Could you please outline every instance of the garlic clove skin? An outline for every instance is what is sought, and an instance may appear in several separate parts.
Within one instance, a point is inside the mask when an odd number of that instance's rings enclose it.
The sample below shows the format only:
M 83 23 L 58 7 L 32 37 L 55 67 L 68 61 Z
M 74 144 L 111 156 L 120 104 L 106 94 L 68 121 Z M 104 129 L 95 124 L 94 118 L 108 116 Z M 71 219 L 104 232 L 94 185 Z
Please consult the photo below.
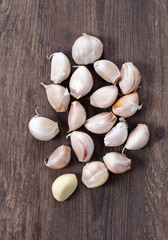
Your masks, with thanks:
M 38 115 L 34 117 L 29 121 L 29 125 L 28 125 L 30 133 L 37 139 L 43 141 L 48 141 L 55 137 L 59 132 L 58 123 L 51 120 L 47 118 L 46 118 Z
M 117 66 L 112 62 L 108 60 L 99 60 L 94 63 L 94 68 L 97 74 L 106 81 L 110 83 L 115 83 L 120 79 L 121 75 L 119 70 Z
M 126 148 L 126 149 L 131 150 L 138 150 L 142 148 L 148 143 L 150 135 L 148 127 L 146 124 L 138 124 L 136 128 L 134 128 L 132 132 L 129 135 L 127 141 L 123 150 Z
M 124 155 L 120 153 L 116 152 L 109 152 L 111 153 L 107 153 L 103 158 L 103 160 L 105 164 L 109 171 L 110 171 L 115 174 L 120 174 L 125 172 L 131 169 L 131 159 L 128 158 Z
M 86 112 L 84 108 L 81 103 L 77 102 L 79 101 L 75 101 L 71 103 L 71 105 L 68 116 L 68 123 L 69 129 L 68 133 L 69 132 L 73 131 L 79 128 L 83 125 L 86 120 Z
M 137 110 L 139 110 L 143 107 L 141 106 L 143 105 L 139 106 L 139 97 L 137 92 L 135 92 L 128 95 L 126 95 L 122 97 L 116 101 L 112 108 L 113 113 L 117 115 L 118 116 L 125 118 L 129 117 L 135 114 Z
M 76 175 L 71 173 L 67 173 L 69 174 L 64 174 L 60 176 L 53 182 L 52 187 L 52 192 L 53 196 L 57 201 L 62 202 L 69 198 L 76 189 L 78 184 L 78 181 Z
M 70 89 L 70 93 L 74 98 L 78 99 L 84 96 L 89 93 L 93 86 L 93 78 L 89 70 L 84 66 L 81 66 L 76 69 L 76 70 L 72 75 L 69 84 Z
M 95 161 L 88 163 L 83 167 L 82 174 L 82 181 L 86 187 L 91 188 L 95 188 L 100 186 L 104 184 L 107 180 L 109 176 L 109 173 L 106 167 L 103 162 L 98 161 Z
M 90 100 L 90 104 L 95 107 L 102 108 L 106 108 L 110 107 L 114 103 L 117 98 L 118 94 L 118 89 L 116 85 L 111 85 L 113 86 L 108 86 L 102 87 L 97 90 L 91 95 Z
M 67 136 L 68 137 L 70 136 L 71 143 L 73 150 L 74 151 L 76 156 L 80 162 L 88 162 L 90 159 L 93 153 L 94 149 L 94 143 L 91 137 L 87 134 L 83 132 L 79 131 L 74 131 Z
M 86 120 L 86 121 L 84 125 L 86 129 L 93 133 L 100 134 L 106 133 L 107 132 L 112 128 L 115 123 L 117 119 L 117 117 L 111 112 L 104 112 L 99 114 L 98 114 Z
M 48 100 L 50 104 L 54 109 L 57 112 L 66 112 L 70 101 L 70 95 L 67 88 L 62 87 L 64 86 L 52 84 L 48 85 L 46 85 L 43 83 L 40 84 L 43 85 L 46 91 L 47 97 Z
M 104 145 L 107 147 L 115 147 L 120 146 L 126 141 L 128 134 L 128 126 L 126 122 L 123 118 L 119 118 L 120 122 L 108 132 L 105 136 L 104 141 Z
M 58 147 L 50 156 L 48 159 L 48 161 L 44 164 L 48 167 L 54 169 L 60 169 L 65 167 L 69 164 L 71 157 L 71 148 L 67 146 L 61 145 L 63 146 Z
M 141 76 L 139 71 L 131 62 L 127 62 L 122 65 L 121 72 L 121 78 L 119 82 L 119 86 L 123 94 L 128 94 L 132 92 L 137 89 L 138 85 L 140 84 Z
M 99 39 L 93 36 L 87 35 L 86 33 L 82 33 L 84 34 L 76 40 L 73 45 L 72 50 L 72 56 L 76 64 L 86 65 L 92 63 L 101 57 L 103 50 L 103 45 Z
M 51 81 L 52 81 L 57 84 L 59 84 L 65 80 L 66 79 L 67 79 L 71 71 L 71 67 L 70 62 L 66 55 L 61 52 L 57 52 L 50 55 L 52 56 L 51 67 Z

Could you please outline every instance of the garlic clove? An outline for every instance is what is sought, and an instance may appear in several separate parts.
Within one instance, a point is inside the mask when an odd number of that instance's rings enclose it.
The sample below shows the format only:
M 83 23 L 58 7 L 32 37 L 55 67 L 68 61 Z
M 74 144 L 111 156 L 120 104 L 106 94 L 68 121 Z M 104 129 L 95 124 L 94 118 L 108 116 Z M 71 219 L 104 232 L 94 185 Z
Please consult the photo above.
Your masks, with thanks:
M 125 148 L 129 150 L 138 150 L 142 148 L 148 143 L 150 134 L 149 131 L 148 126 L 145 124 L 138 124 L 136 128 L 134 128 L 132 132 L 129 135 L 127 141 L 123 150 L 123 152 Z
M 126 62 L 128 63 L 123 64 L 121 70 L 121 80 L 119 82 L 119 86 L 123 94 L 128 94 L 132 92 L 137 89 L 138 85 L 140 84 L 141 76 L 139 70 L 130 62 Z
M 109 171 L 113 172 L 111 173 L 119 174 L 123 173 L 131 169 L 131 159 L 129 159 L 124 155 L 120 153 L 116 152 L 111 152 L 107 154 L 103 157 L 103 160 L 105 164 Z
M 81 103 L 77 102 L 79 101 L 75 101 L 71 103 L 71 105 L 68 116 L 68 123 L 69 129 L 68 133 L 69 132 L 73 131 L 79 128 L 83 125 L 86 120 L 86 112 L 84 108 Z
M 98 161 L 95 161 L 88 163 L 83 167 L 82 174 L 82 182 L 89 188 L 95 188 L 100 186 L 104 184 L 107 180 L 109 176 L 109 173 L 103 162 Z
M 76 175 L 71 173 L 67 173 L 69 174 L 64 174 L 60 176 L 53 182 L 52 187 L 52 192 L 53 196 L 57 201 L 62 202 L 69 198 L 76 189 L 78 184 L 78 181 Z
M 98 114 L 86 120 L 85 125 L 84 123 L 85 128 L 89 130 L 91 132 L 98 134 L 102 134 L 107 132 L 112 128 L 115 123 L 117 119 L 117 117 L 111 112 L 105 112 Z
M 47 118 L 37 115 L 31 119 L 28 126 L 29 126 L 29 130 L 32 135 L 37 139 L 43 141 L 48 141 L 55 137 L 59 132 L 58 123 L 51 120 Z
M 44 164 L 48 167 L 54 169 L 59 169 L 63 168 L 69 164 L 71 157 L 71 148 L 67 146 L 61 145 L 63 146 L 58 147 L 50 156 L 48 159 L 48 161 Z
M 90 104 L 95 107 L 102 108 L 107 108 L 111 106 L 115 101 L 118 95 L 118 89 L 116 85 L 112 85 L 114 86 L 108 86 L 102 87 L 97 90 L 91 95 L 90 100 Z
M 57 112 L 66 112 L 70 101 L 70 95 L 67 88 L 62 87 L 64 86 L 52 84 L 48 85 L 46 85 L 43 83 L 41 83 L 44 87 L 46 91 L 47 97 L 48 100 L 50 104 L 54 109 Z
M 69 74 L 70 74 L 71 68 L 70 62 L 66 55 L 61 52 L 56 52 L 51 55 L 52 59 L 51 64 L 51 81 L 52 81 L 57 84 L 59 84 L 64 81 L 64 80 L 68 78 Z
M 99 60 L 94 63 L 94 68 L 97 74 L 102 78 L 108 82 L 112 83 L 116 83 L 120 78 L 121 77 L 120 72 L 117 66 L 112 62 L 108 60 Z
M 72 75 L 69 83 L 70 91 L 70 93 L 73 97 L 78 99 L 84 96 L 88 93 L 89 93 L 92 88 L 93 84 L 93 78 L 89 70 L 84 66 L 81 66 L 76 69 L 76 70 Z
M 103 45 L 99 39 L 95 37 L 85 34 L 87 33 L 82 33 L 84 34 L 76 40 L 73 45 L 72 50 L 72 56 L 76 64 L 80 64 L 85 65 L 93 63 L 95 61 L 101 57 L 103 50 Z
M 106 147 L 115 147 L 120 146 L 126 141 L 128 134 L 128 126 L 126 122 L 123 118 L 119 118 L 120 122 L 114 127 L 106 134 L 104 139 L 104 143 Z
M 68 137 L 70 136 L 71 143 L 74 153 L 75 151 L 76 156 L 80 162 L 88 162 L 90 159 L 93 153 L 94 149 L 94 143 L 91 137 L 87 134 L 83 132 L 78 131 L 74 131 L 67 136 Z
M 116 101 L 112 108 L 113 113 L 124 118 L 129 117 L 135 114 L 137 110 L 139 110 L 143 107 L 141 106 L 143 105 L 139 106 L 139 97 L 137 92 L 135 92 L 130 94 L 122 97 Z

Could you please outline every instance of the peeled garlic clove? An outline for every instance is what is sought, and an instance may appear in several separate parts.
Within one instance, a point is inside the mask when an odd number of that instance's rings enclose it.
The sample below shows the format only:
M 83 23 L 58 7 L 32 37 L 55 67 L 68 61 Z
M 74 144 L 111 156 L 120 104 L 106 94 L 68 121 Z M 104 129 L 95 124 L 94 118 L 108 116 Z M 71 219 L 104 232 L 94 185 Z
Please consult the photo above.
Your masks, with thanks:
M 64 81 L 64 80 L 68 78 L 69 74 L 70 74 L 71 68 L 70 62 L 66 55 L 61 52 L 56 52 L 51 55 L 52 59 L 51 64 L 51 81 L 52 81 L 57 84 L 59 84 Z
M 108 86 L 102 87 L 97 90 L 91 95 L 90 100 L 90 104 L 95 107 L 102 108 L 107 108 L 111 106 L 115 101 L 118 95 L 118 89 L 116 85 L 112 85 L 114 86 Z
M 137 110 L 139 110 L 143 107 L 141 106 L 143 105 L 139 106 L 139 97 L 137 92 L 135 92 L 130 94 L 122 97 L 116 101 L 112 108 L 113 113 L 124 118 L 129 117 L 135 114 Z
M 89 188 L 95 188 L 100 186 L 104 184 L 107 180 L 109 176 L 109 173 L 103 162 L 98 161 L 94 161 L 94 162 L 87 163 L 83 168 L 82 173 L 82 182 Z
M 59 132 L 58 123 L 53 121 L 49 119 L 44 117 L 41 117 L 38 115 L 34 117 L 30 120 L 28 127 L 29 126 L 30 133 L 37 139 L 43 141 L 48 141 L 55 137 Z
M 53 183 L 52 188 L 52 192 L 53 196 L 56 200 L 61 202 L 64 201 L 72 195 L 72 193 L 76 190 L 78 183 L 78 181 L 76 175 L 74 174 L 68 173 L 70 174 L 64 174 L 58 177 Z
M 123 150 L 126 148 L 126 149 L 131 150 L 138 150 L 144 147 L 147 143 L 149 139 L 149 135 L 150 137 L 148 126 L 144 124 L 138 124 L 136 128 L 134 128 L 132 132 L 129 135 L 127 141 Z
M 94 143 L 91 137 L 87 134 L 83 132 L 77 131 L 75 131 L 71 133 L 66 137 L 69 137 L 70 135 L 71 143 L 72 147 L 77 157 L 80 162 L 88 162 L 90 159 L 93 153 L 94 149 Z
M 44 87 L 46 91 L 47 97 L 50 104 L 52 106 L 56 112 L 66 112 L 70 101 L 70 95 L 67 88 L 62 87 L 64 86 L 52 84 L 48 85 L 46 85 L 43 83 L 41 83 Z
M 93 84 L 93 78 L 89 70 L 84 66 L 81 66 L 76 69 L 76 70 L 72 75 L 69 83 L 70 91 L 70 93 L 73 97 L 78 99 L 84 96 L 88 93 L 89 93 L 92 88 Z
M 132 92 L 137 89 L 138 85 L 140 84 L 141 76 L 139 70 L 130 62 L 126 62 L 128 63 L 123 64 L 121 70 L 121 80 L 119 82 L 119 86 L 123 94 L 127 94 Z
M 104 112 L 99 114 L 98 114 L 92 117 L 87 120 L 86 121 L 84 125 L 86 129 L 87 129 L 91 132 L 98 134 L 102 134 L 107 132 L 112 128 L 114 124 L 117 119 L 117 117 L 111 112 Z
M 94 63 L 94 68 L 98 75 L 102 78 L 108 82 L 112 83 L 116 83 L 120 78 L 121 77 L 120 72 L 117 66 L 112 62 L 108 60 L 99 60 Z
M 106 147 L 116 147 L 121 145 L 126 141 L 128 134 L 128 126 L 126 122 L 123 118 L 119 118 L 120 122 L 114 127 L 106 134 L 104 139 L 104 143 Z
M 72 56 L 76 64 L 80 64 L 85 65 L 93 63 L 95 61 L 101 57 L 103 50 L 103 45 L 99 39 L 95 37 L 88 35 L 85 33 L 83 33 L 83 36 L 79 37 L 75 42 L 73 45 L 72 50 Z
M 62 145 L 63 146 L 58 147 L 50 156 L 48 159 L 48 161 L 44 164 L 48 167 L 54 169 L 59 169 L 63 168 L 69 164 L 71 157 L 71 151 L 70 147 Z
M 86 120 L 86 112 L 84 108 L 78 101 L 75 101 L 71 103 L 71 105 L 68 116 L 68 123 L 69 129 L 68 133 L 69 132 L 73 131 L 79 128 L 83 125 Z
M 115 152 L 111 152 L 107 154 L 103 157 L 103 160 L 105 164 L 109 171 L 113 172 L 111 173 L 119 174 L 123 173 L 131 169 L 131 159 L 128 159 L 125 155 Z

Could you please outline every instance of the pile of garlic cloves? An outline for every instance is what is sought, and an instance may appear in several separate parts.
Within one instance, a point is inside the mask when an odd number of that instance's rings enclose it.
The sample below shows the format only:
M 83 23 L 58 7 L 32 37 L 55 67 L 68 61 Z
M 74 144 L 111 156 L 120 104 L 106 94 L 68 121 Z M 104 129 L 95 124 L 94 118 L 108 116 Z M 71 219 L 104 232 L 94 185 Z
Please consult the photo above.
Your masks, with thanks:
M 72 47 L 72 58 L 77 65 L 69 80 L 69 89 L 59 85 L 70 76 L 71 70 L 71 65 L 69 59 L 64 53 L 58 52 L 52 54 L 49 58 L 51 58 L 51 73 L 50 78 L 52 84 L 48 84 L 41 83 L 46 92 L 46 97 L 52 108 L 57 112 L 64 112 L 69 111 L 67 120 L 68 132 L 66 138 L 70 138 L 71 146 L 79 162 L 88 163 L 83 167 L 81 179 L 84 185 L 89 188 L 93 188 L 101 186 L 108 180 L 109 172 L 116 174 L 121 174 L 131 169 L 131 160 L 124 153 L 125 149 L 130 150 L 138 150 L 144 147 L 148 143 L 149 137 L 149 130 L 147 125 L 140 123 L 129 134 L 129 127 L 125 119 L 133 115 L 143 107 L 139 102 L 139 96 L 137 90 L 141 80 L 141 76 L 139 71 L 133 63 L 127 62 L 122 65 L 121 70 L 111 61 L 100 58 L 103 52 L 103 44 L 97 37 L 87 35 L 85 33 L 75 41 Z M 38 113 L 29 122 L 29 132 L 37 139 L 43 141 L 48 141 L 59 135 L 59 123 L 45 117 L 39 116 Z M 71 174 L 66 176 L 60 175 L 58 182 L 56 178 L 52 188 L 53 195 L 57 201 L 65 201 L 75 190 L 78 183 L 76 176 Z M 85 65 L 92 64 L 95 71 L 100 78 L 110 85 L 98 89 L 90 95 L 90 106 L 102 109 L 102 112 L 87 119 L 87 113 L 84 106 L 80 103 L 80 99 L 87 95 L 91 90 L 94 84 L 94 80 L 90 71 Z M 54 150 L 45 162 L 46 166 L 53 169 L 60 169 L 68 166 L 71 159 L 71 149 L 69 146 L 61 145 Z M 95 144 L 89 134 L 79 130 L 82 125 L 90 132 L 97 134 L 104 134 L 104 143 L 101 145 L 107 147 L 118 147 L 125 144 L 121 153 L 112 151 L 108 152 L 103 158 L 96 161 L 91 161 L 94 150 Z M 71 97 L 76 98 L 70 103 Z

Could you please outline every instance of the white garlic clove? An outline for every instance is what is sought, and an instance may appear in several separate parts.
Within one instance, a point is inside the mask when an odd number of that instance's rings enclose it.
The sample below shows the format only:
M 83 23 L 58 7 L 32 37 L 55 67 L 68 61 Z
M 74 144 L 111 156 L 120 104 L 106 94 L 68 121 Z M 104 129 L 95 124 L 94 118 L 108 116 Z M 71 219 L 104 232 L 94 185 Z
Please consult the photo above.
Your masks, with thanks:
M 70 101 L 70 95 L 67 88 L 62 87 L 64 86 L 52 84 L 48 85 L 46 85 L 43 83 L 41 83 L 44 87 L 46 91 L 47 97 L 48 100 L 50 104 L 54 109 L 57 112 L 66 112 Z
M 30 121 L 28 127 L 29 125 L 29 130 L 32 135 L 37 139 L 43 141 L 48 141 L 55 137 L 59 132 L 58 123 L 51 120 L 47 118 L 36 115 L 38 116 L 33 117 Z
M 85 128 L 89 130 L 91 132 L 98 134 L 102 134 L 107 132 L 112 128 L 115 123 L 117 119 L 117 117 L 111 112 L 105 112 L 98 114 L 86 120 L 85 125 L 84 123 Z
M 131 169 L 131 159 L 129 159 L 124 155 L 120 153 L 116 152 L 111 152 L 107 154 L 103 157 L 103 160 L 105 164 L 109 171 L 113 172 L 111 173 L 119 174 L 123 173 Z
M 113 113 L 124 118 L 129 117 L 135 114 L 137 110 L 139 110 L 143 107 L 141 106 L 143 105 L 139 106 L 139 97 L 137 92 L 135 92 L 130 94 L 122 97 L 116 101 L 112 108 Z
M 76 175 L 71 173 L 67 173 L 69 174 L 64 174 L 60 176 L 53 182 L 52 187 L 52 193 L 54 198 L 58 201 L 62 202 L 69 198 L 76 189 L 77 188 L 78 182 Z
M 90 159 L 93 153 L 94 149 L 94 143 L 91 137 L 87 134 L 83 132 L 79 131 L 75 131 L 71 133 L 66 137 L 69 137 L 70 135 L 71 143 L 72 147 L 77 157 L 80 162 L 88 162 Z
M 82 174 L 82 182 L 89 188 L 95 188 L 100 186 L 104 184 L 107 180 L 109 176 L 109 173 L 103 162 L 98 161 L 95 161 L 88 163 L 83 167 Z
M 108 82 L 113 83 L 113 84 L 117 82 L 120 78 L 121 77 L 120 72 L 117 66 L 112 62 L 108 60 L 99 60 L 94 63 L 94 68 L 98 75 L 102 78 Z
M 119 82 L 119 86 L 123 94 L 128 94 L 132 92 L 137 89 L 138 85 L 140 84 L 141 76 L 139 70 L 130 62 L 126 62 L 128 63 L 123 64 L 121 70 L 121 80 Z
M 90 64 L 97 60 L 101 57 L 103 50 L 103 45 L 99 39 L 95 37 L 88 35 L 85 33 L 83 33 L 83 35 L 77 39 L 73 45 L 72 50 L 72 56 L 76 64 L 80 64 L 85 65 Z
M 148 143 L 150 134 L 149 135 L 149 130 L 147 125 L 145 124 L 138 124 L 136 128 L 134 128 L 132 132 L 129 135 L 127 141 L 123 150 L 123 152 L 125 148 L 129 150 L 138 150 L 142 148 Z
M 102 108 L 107 108 L 111 106 L 115 101 L 117 99 L 118 93 L 118 89 L 116 85 L 112 85 L 114 86 L 108 86 L 102 87 L 97 90 L 91 95 L 90 100 L 90 104 L 95 107 Z
M 61 145 L 63 146 L 58 147 L 50 156 L 48 159 L 48 161 L 44 164 L 48 167 L 54 169 L 59 169 L 63 168 L 69 164 L 71 157 L 71 148 L 67 146 Z
M 57 84 L 59 84 L 64 81 L 64 80 L 68 78 L 69 74 L 70 74 L 71 68 L 70 62 L 66 55 L 61 52 L 56 52 L 51 55 L 52 59 L 51 64 L 51 81 L 52 81 Z
M 72 75 L 69 83 L 70 91 L 70 93 L 73 97 L 78 99 L 84 96 L 89 93 L 92 88 L 93 84 L 93 78 L 89 70 L 84 66 L 81 66 L 76 69 L 76 70 Z
M 106 134 L 104 139 L 104 143 L 106 147 L 115 147 L 120 146 L 126 141 L 128 134 L 128 126 L 126 122 L 123 118 L 119 118 L 120 122 L 114 127 Z
M 86 112 L 84 108 L 81 103 L 77 102 L 79 101 L 75 101 L 71 103 L 71 105 L 68 116 L 68 123 L 69 129 L 68 133 L 69 132 L 73 131 L 79 128 L 83 125 L 86 120 Z

